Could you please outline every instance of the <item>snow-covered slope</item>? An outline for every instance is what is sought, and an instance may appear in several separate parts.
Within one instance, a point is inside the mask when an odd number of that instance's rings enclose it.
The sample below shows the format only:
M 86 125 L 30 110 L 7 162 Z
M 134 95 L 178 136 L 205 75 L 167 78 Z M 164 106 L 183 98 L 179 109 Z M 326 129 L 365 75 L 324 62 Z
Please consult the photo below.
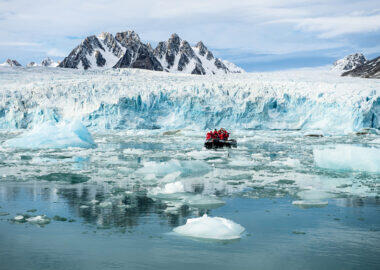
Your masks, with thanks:
M 347 56 L 334 62 L 332 69 L 338 71 L 345 72 L 343 71 L 348 71 L 352 70 L 361 65 L 362 65 L 367 61 L 364 55 L 360 53 L 356 53 Z
M 160 128 L 165 130 L 189 127 L 203 129 L 218 127 L 258 129 L 285 129 L 320 130 L 324 133 L 345 133 L 366 128 L 380 128 L 380 110 L 379 81 L 345 77 L 338 77 L 327 70 L 297 70 L 277 72 L 233 74 L 224 74 L 212 76 L 193 76 L 185 74 L 175 74 L 134 69 L 114 69 L 85 71 L 72 69 L 48 69 L 36 67 L 32 69 L 28 68 L 12 69 L 0 67 L 0 128 L 30 128 L 46 121 L 60 121 L 79 117 L 88 126 L 93 129 L 121 129 Z
M 125 32 L 117 33 L 115 37 L 109 33 L 103 33 L 98 36 L 89 36 L 64 59 L 59 66 L 66 68 L 86 69 L 121 68 L 135 68 L 169 72 L 176 73 L 201 74 L 220 74 L 241 72 L 241 69 L 231 65 L 231 72 L 221 59 L 215 58 L 211 52 L 200 41 L 195 47 L 191 47 L 187 41 L 181 39 L 178 35 L 174 34 L 165 42 L 159 42 L 157 47 L 153 50 L 149 43 L 144 44 L 136 32 L 132 31 Z
M 10 59 L 7 59 L 4 63 L 0 64 L 0 66 L 13 67 L 18 67 L 22 66 L 18 61 Z
M 224 65 L 226 66 L 231 73 L 245 73 L 245 70 L 239 67 L 233 63 L 226 60 L 223 60 Z

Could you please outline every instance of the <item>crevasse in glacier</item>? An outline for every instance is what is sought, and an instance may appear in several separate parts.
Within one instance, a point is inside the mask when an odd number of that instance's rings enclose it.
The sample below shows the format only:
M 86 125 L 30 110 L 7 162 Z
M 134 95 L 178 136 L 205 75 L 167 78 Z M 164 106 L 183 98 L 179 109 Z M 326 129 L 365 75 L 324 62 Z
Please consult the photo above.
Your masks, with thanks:
M 75 117 L 80 117 L 83 123 L 92 129 L 168 129 L 188 127 L 203 129 L 225 126 L 230 128 L 253 129 L 288 129 L 319 130 L 325 133 L 345 133 L 366 128 L 380 128 L 380 110 L 379 83 L 375 80 L 367 80 L 356 78 L 341 78 L 325 70 L 300 70 L 264 73 L 230 74 L 222 76 L 197 76 L 178 74 L 170 74 L 140 70 L 101 70 L 87 71 L 37 68 L 32 70 L 24 69 L 0 68 L 0 128 L 31 128 L 47 121 L 54 121 L 58 122 Z

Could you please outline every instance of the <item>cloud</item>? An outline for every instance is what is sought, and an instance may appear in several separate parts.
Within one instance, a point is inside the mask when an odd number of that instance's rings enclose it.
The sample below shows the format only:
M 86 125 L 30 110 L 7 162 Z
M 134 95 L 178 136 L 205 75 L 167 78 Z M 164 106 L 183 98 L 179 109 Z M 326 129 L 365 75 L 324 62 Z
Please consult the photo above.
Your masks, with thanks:
M 39 46 L 42 44 L 31 42 L 0 42 L 0 46 L 5 46 L 9 47 L 16 46 L 21 47 L 19 46 L 28 47 L 32 47 Z
M 236 1 L 226 0 L 145 0 L 141 1 L 129 0 L 62 0 L 58 1 L 44 0 L 33 0 L 33 5 L 27 0 L 0 1 L 0 34 L 2 41 L 7 40 L 16 41 L 23 37 L 17 48 L 30 45 L 29 52 L 25 52 L 25 58 L 28 54 L 32 59 L 31 50 L 42 52 L 47 55 L 62 57 L 77 45 L 83 37 L 107 31 L 113 33 L 128 30 L 136 30 L 143 41 L 148 41 L 153 44 L 168 38 L 171 33 L 175 32 L 193 44 L 201 39 L 208 47 L 222 51 L 227 48 L 235 51 L 237 57 L 246 53 L 282 54 L 334 48 L 362 48 L 372 46 L 354 35 L 361 33 L 371 36 L 372 40 L 380 34 L 378 0 L 266 0 L 240 0 Z M 0 42 L 0 56 L 12 55 L 22 52 L 11 45 L 4 49 L 10 42 Z
M 66 53 L 56 48 L 54 48 L 47 50 L 46 53 L 49 57 L 50 56 L 65 57 L 66 55 Z
M 319 32 L 318 37 L 323 38 L 331 38 L 347 34 L 362 33 L 378 31 L 380 28 L 380 15 L 376 15 L 372 16 L 352 16 L 330 17 L 308 18 L 300 20 L 288 20 L 288 21 L 297 23 L 296 28 L 304 31 L 315 32 Z

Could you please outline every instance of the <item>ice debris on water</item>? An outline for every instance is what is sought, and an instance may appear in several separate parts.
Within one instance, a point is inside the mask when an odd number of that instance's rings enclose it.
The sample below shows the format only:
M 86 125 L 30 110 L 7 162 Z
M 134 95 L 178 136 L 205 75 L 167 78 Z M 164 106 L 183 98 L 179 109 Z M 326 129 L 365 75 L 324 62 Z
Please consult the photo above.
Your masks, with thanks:
M 178 182 L 169 183 L 165 184 L 165 186 L 161 188 L 162 187 L 157 187 L 153 189 L 150 193 L 153 195 L 162 194 L 169 194 L 185 192 L 184 187 L 184 186 L 181 181 L 176 181 Z
M 306 208 L 323 207 L 328 205 L 328 201 L 316 200 L 296 200 L 298 201 L 293 201 L 292 204 L 297 206 L 301 208 Z
M 238 224 L 230 220 L 224 218 L 218 217 L 210 217 L 205 214 L 201 217 L 188 219 L 185 225 L 180 226 L 173 229 L 173 231 L 179 234 L 190 237 L 207 239 L 224 240 L 229 240 L 241 238 L 242 233 L 245 231 L 245 228 Z
M 317 166 L 323 168 L 334 170 L 359 171 L 373 172 L 376 173 L 380 172 L 380 148 L 370 147 L 365 147 L 353 145 L 346 145 L 342 144 L 340 145 L 336 145 L 332 147 L 327 147 L 321 148 L 316 147 L 313 149 L 314 159 Z
M 33 224 L 44 225 L 50 223 L 50 219 L 44 215 L 39 215 L 37 216 L 31 217 L 26 219 L 26 221 Z
M 71 147 L 88 148 L 92 148 L 96 146 L 89 131 L 83 126 L 81 122 L 77 120 L 70 123 L 60 123 L 56 124 L 48 123 L 44 123 L 25 133 L 16 138 L 10 139 L 4 142 L 4 146 L 8 147 L 19 148 L 66 148 Z

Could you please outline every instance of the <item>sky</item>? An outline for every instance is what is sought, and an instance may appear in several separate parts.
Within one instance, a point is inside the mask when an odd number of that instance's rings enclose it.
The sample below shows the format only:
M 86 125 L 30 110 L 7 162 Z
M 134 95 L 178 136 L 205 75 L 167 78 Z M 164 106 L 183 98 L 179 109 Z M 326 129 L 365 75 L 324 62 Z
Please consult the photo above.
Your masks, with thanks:
M 73 0 L 0 0 L 0 62 L 4 62 L 7 58 L 15 59 L 24 65 L 32 61 L 39 62 L 47 56 L 55 60 L 61 60 L 87 36 L 106 32 L 115 33 L 134 29 L 143 41 L 156 45 L 160 41 L 167 40 L 171 34 L 175 33 L 192 44 L 202 40 L 215 56 L 231 61 L 249 71 L 260 71 L 319 66 L 332 64 L 335 60 L 356 52 L 361 52 L 369 59 L 380 55 L 380 6 L 378 0 L 355 1 L 351 0 L 288 0 L 193 0 L 189 1 L 183 0 L 93 0 L 89 1 Z

